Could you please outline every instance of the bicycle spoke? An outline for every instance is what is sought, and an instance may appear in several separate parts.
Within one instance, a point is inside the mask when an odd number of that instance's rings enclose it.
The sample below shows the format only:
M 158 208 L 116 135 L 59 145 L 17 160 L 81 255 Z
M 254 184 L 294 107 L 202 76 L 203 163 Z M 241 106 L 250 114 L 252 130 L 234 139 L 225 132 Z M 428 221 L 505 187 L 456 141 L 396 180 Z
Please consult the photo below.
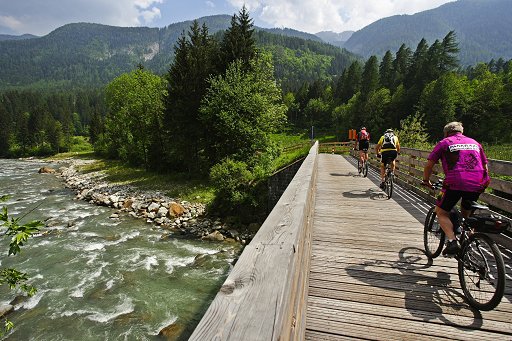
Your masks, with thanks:
M 485 310 L 493 309 L 500 302 L 504 292 L 505 280 L 505 272 L 503 260 L 500 252 L 496 244 L 487 236 L 478 234 L 470 238 L 468 245 L 465 246 L 459 265 L 459 277 L 461 285 L 466 297 L 471 305 L 478 309 Z

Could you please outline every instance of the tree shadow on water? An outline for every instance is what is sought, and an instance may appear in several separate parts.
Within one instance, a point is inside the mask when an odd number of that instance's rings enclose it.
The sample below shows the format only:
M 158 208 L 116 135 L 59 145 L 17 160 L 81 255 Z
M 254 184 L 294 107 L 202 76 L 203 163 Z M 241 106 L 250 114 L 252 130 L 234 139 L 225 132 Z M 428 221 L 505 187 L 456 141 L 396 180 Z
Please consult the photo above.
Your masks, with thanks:
M 436 320 L 461 329 L 479 329 L 482 325 L 482 317 L 479 311 L 469 306 L 465 301 L 463 295 L 453 288 L 452 281 L 448 273 L 441 271 L 428 271 L 433 262 L 425 255 L 423 250 L 413 247 L 407 247 L 399 250 L 398 259 L 394 261 L 382 260 L 369 260 L 359 264 L 348 266 L 347 271 L 349 275 L 374 287 L 404 293 L 405 306 L 411 315 L 426 322 Z M 465 316 L 470 323 L 461 323 L 467 319 L 462 319 L 457 316 Z M 449 319 L 455 317 L 454 321 Z

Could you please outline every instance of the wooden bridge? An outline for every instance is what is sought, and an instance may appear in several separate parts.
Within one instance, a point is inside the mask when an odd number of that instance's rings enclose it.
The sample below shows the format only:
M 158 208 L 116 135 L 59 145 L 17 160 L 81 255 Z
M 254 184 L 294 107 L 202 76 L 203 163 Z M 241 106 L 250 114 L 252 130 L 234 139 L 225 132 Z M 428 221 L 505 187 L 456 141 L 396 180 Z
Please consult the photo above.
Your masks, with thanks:
M 459 285 L 456 260 L 439 257 L 431 261 L 423 253 L 423 221 L 429 206 L 428 195 L 414 186 L 425 153 L 412 150 L 402 151 L 398 176 L 402 185 L 396 189 L 391 200 L 387 199 L 378 187 L 378 174 L 372 169 L 367 179 L 358 176 L 355 158 L 336 154 L 319 154 L 317 143 L 258 233 L 244 251 L 189 340 L 438 340 L 512 340 L 512 256 L 509 237 L 500 240 L 507 270 L 507 286 L 504 299 L 494 311 L 482 312 L 471 309 L 465 301 Z M 495 162 L 490 164 L 491 171 L 512 172 L 510 163 Z M 493 179 L 493 185 L 511 195 L 512 187 L 510 182 Z M 499 202 L 500 207 L 507 208 L 510 202 L 492 197 L 488 201 Z

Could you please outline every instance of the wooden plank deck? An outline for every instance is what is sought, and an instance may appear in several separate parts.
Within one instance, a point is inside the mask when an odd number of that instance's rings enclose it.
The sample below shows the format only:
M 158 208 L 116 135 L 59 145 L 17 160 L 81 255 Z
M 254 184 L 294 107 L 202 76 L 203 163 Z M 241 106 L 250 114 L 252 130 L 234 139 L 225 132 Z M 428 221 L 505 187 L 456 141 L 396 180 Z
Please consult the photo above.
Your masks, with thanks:
M 355 167 L 341 155 L 321 154 L 319 158 L 315 209 L 313 219 L 313 235 L 306 326 L 306 340 L 494 340 L 512 340 L 512 281 L 509 273 L 505 298 L 495 310 L 488 312 L 473 311 L 465 302 L 459 285 L 456 260 L 439 257 L 430 263 L 423 251 L 423 224 L 395 200 L 387 200 L 372 179 L 359 177 Z M 510 257 L 504 260 L 510 267 Z

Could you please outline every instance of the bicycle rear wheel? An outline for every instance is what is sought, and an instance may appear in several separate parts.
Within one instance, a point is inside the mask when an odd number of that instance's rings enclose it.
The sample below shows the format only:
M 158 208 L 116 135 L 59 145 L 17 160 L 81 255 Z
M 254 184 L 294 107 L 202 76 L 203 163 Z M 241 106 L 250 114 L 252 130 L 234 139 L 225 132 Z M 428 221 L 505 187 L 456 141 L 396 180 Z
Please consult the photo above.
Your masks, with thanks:
M 363 165 L 362 171 L 363 173 L 363 177 L 367 177 L 368 171 L 368 161 L 366 160 Z
M 435 210 L 435 206 L 432 206 L 427 214 L 424 224 L 424 242 L 425 252 L 427 256 L 432 259 L 438 257 L 440 254 L 444 245 L 445 239 L 445 235 L 439 224 Z
M 358 173 L 361 174 L 362 170 L 362 163 L 361 159 L 358 159 Z
M 394 183 L 393 179 L 393 175 L 391 171 L 387 171 L 386 177 L 385 180 L 385 191 L 388 199 L 392 198 L 393 190 Z
M 471 306 L 479 310 L 492 310 L 500 303 L 504 294 L 505 286 L 505 268 L 502 256 L 496 243 L 488 236 L 480 233 L 476 233 L 470 237 L 467 243 L 462 250 L 461 257 L 458 264 L 458 273 L 461 286 L 466 298 Z

